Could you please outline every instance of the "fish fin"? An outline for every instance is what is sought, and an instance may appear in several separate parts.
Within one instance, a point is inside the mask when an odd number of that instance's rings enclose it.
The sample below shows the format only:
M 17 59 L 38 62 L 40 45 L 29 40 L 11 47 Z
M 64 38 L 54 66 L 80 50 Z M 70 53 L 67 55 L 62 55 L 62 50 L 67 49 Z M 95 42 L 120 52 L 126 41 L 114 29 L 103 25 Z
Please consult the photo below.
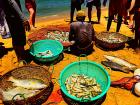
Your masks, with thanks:
M 128 73 L 130 72 L 130 68 L 129 68 L 125 66 L 122 67 L 123 72 Z

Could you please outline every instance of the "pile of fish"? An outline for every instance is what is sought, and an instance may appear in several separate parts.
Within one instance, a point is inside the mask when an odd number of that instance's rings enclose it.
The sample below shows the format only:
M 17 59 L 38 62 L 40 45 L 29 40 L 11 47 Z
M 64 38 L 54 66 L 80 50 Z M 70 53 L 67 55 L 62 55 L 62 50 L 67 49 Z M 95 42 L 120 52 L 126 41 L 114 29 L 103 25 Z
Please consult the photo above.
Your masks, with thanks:
M 118 33 L 112 32 L 103 32 L 99 33 L 96 37 L 100 40 L 105 41 L 103 42 L 114 43 L 122 43 L 127 41 L 127 37 L 122 35 Z
M 47 51 L 37 53 L 36 56 L 39 57 L 43 57 L 41 56 L 45 57 L 49 57 L 53 56 L 53 54 L 51 50 L 45 50 Z
M 133 90 L 134 87 L 135 95 L 136 93 L 139 97 L 140 95 L 140 88 L 137 86 L 140 86 L 140 69 L 137 69 L 136 65 L 135 65 L 124 60 L 120 58 L 112 56 L 106 55 L 103 56 L 109 61 L 102 61 L 101 63 L 106 66 L 109 67 L 114 70 L 118 70 L 123 72 L 128 73 L 131 71 L 135 72 L 134 73 L 134 76 L 130 77 L 124 77 L 120 79 L 115 81 L 111 81 L 111 86 L 116 87 L 124 88 L 128 90 Z
M 102 92 L 101 87 L 96 81 L 95 78 L 89 77 L 84 75 L 74 74 L 73 74 L 69 77 L 68 77 L 65 83 L 67 91 L 68 91 L 68 93 L 78 98 L 87 99 L 92 98 L 98 95 Z
M 112 68 L 110 69 L 121 71 L 125 73 L 129 73 L 130 71 L 134 71 L 136 69 L 136 65 L 130 63 L 120 58 L 113 56 L 108 55 L 104 55 L 104 57 L 109 61 L 102 61 L 101 63 L 106 66 Z
M 17 79 L 11 76 L 7 81 L 8 81 L 12 82 L 14 87 L 10 89 L 4 90 L 1 88 L 0 87 L 0 92 L 2 95 L 3 101 L 12 101 L 13 99 L 15 100 L 19 100 L 26 99 L 33 96 L 37 94 L 38 91 L 39 93 L 39 90 L 47 87 L 46 83 L 45 85 L 44 82 L 42 80 L 34 79 L 24 79 L 26 80 L 22 79 Z M 21 97 L 22 96 L 24 97 Z
M 68 42 L 69 41 L 68 37 L 69 39 L 69 32 L 57 31 L 58 30 L 54 31 L 48 31 L 46 36 L 47 36 L 48 39 L 52 39 L 57 40 L 61 42 Z

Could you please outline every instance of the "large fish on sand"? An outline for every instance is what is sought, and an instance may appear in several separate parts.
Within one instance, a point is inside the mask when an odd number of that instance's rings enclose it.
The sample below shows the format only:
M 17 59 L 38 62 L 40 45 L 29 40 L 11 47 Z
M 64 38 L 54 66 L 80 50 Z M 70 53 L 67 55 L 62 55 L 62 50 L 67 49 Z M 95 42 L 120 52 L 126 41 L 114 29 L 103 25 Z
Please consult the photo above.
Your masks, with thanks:
M 137 68 L 136 65 L 130 63 L 120 58 L 112 56 L 106 55 L 103 56 L 108 60 L 116 63 L 120 65 L 125 66 L 131 69 L 131 70 L 135 70 Z
M 111 61 L 101 61 L 101 63 L 107 67 L 109 67 L 114 70 L 121 71 L 125 73 L 129 73 L 130 69 L 127 67 L 123 66 Z
M 17 79 L 11 76 L 12 77 L 9 77 L 8 81 L 14 82 L 13 83 L 14 86 L 18 86 L 29 89 L 41 89 L 47 87 L 46 83 L 45 85 L 44 82 L 42 80 L 36 79 Z
M 0 92 L 2 95 L 2 100 L 4 101 L 8 101 L 12 100 L 13 97 L 15 101 L 16 99 L 19 100 L 23 100 L 24 98 L 28 98 L 34 96 L 36 94 L 38 94 L 36 93 L 40 90 L 32 90 L 26 89 L 22 87 L 17 87 L 15 88 L 6 90 L 2 90 L 0 87 Z M 20 97 L 20 95 L 23 95 L 23 97 Z M 14 97 L 15 95 L 15 99 Z

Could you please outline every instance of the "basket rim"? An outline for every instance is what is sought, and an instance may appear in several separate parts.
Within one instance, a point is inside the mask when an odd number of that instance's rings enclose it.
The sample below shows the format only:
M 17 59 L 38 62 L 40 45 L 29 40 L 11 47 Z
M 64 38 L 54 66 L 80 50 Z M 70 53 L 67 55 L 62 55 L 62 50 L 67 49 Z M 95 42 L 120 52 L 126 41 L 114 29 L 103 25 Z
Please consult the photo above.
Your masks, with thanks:
M 46 87 L 42 89 L 41 89 L 32 96 L 27 98 L 24 98 L 28 101 L 26 102 L 30 102 L 30 101 L 35 99 L 35 97 L 39 97 L 36 99 L 39 100 L 41 96 L 42 93 L 46 94 L 45 93 L 50 87 L 51 82 L 52 84 L 51 78 L 52 80 L 50 72 L 45 68 L 41 66 L 30 64 L 31 65 L 26 65 L 19 67 L 17 67 L 11 70 L 4 74 L 5 75 L 0 76 L 0 83 L 4 77 L 5 79 L 5 76 L 9 75 L 8 76 L 13 72 L 13 71 L 24 68 L 29 68 L 27 67 L 33 68 L 37 68 L 45 70 L 48 74 L 49 78 L 48 76 L 48 81 L 49 85 Z M 12 100 L 5 100 L 7 101 L 2 100 L 4 104 L 5 103 L 13 103 Z M 22 99 L 20 100 L 15 100 L 15 102 L 21 102 L 25 100 Z
M 119 44 L 126 43 L 128 41 L 128 37 L 126 35 L 119 33 L 114 32 L 110 32 L 102 31 L 104 32 L 100 32 L 95 35 L 96 40 L 99 40 L 105 43 L 112 44 Z M 126 38 L 125 41 L 121 42 L 117 42 L 113 43 L 106 41 L 104 41 L 99 38 L 98 39 L 98 35 L 102 34 L 100 33 L 115 33 L 121 36 Z
M 60 75 L 59 81 L 60 87 L 62 91 L 62 93 L 63 91 L 65 95 L 72 99 L 77 101 L 84 102 L 94 101 L 104 96 L 107 92 L 110 86 L 111 82 L 110 77 L 108 73 L 105 69 L 104 67 L 97 63 L 89 60 L 81 60 L 83 61 L 74 62 L 65 67 L 61 72 Z M 62 81 L 63 78 L 61 77 L 64 75 L 64 71 L 65 73 L 68 69 L 66 68 L 68 68 L 74 64 L 76 64 L 80 62 L 87 62 L 95 65 L 102 69 L 104 72 L 106 74 L 108 83 L 105 90 L 100 94 L 92 98 L 89 99 L 91 100 L 87 99 L 89 100 L 85 99 L 83 100 L 82 98 L 78 98 L 74 96 L 73 96 L 66 91 L 63 86 Z
M 34 54 L 33 54 L 30 49 L 30 51 L 30 54 L 38 58 L 51 58 L 57 56 L 62 52 L 63 52 L 63 45 L 61 44 L 62 43 L 56 40 L 48 39 L 43 39 L 45 40 L 40 40 L 36 41 L 32 44 L 30 48 L 31 49 L 33 45 L 34 45 L 38 43 L 48 41 L 55 42 L 60 45 L 60 49 L 62 49 L 57 53 L 53 54 L 53 56 L 44 56 L 38 57 Z

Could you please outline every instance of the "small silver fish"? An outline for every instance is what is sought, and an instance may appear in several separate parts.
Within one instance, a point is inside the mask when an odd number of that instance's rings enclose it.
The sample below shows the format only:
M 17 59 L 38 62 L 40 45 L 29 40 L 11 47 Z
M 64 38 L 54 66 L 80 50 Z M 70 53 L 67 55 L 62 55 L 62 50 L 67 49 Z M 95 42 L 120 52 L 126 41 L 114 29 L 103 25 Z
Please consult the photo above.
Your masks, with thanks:
M 83 99 L 90 98 L 91 98 L 98 95 L 102 92 L 101 87 L 96 81 L 95 78 L 89 77 L 85 75 L 73 74 L 71 76 L 67 78 L 65 84 L 66 88 L 69 93 L 70 94 L 76 97 L 81 98 L 85 98 Z
M 23 94 L 24 97 L 25 98 L 31 97 L 35 95 L 35 93 L 36 95 L 39 90 L 32 90 L 26 89 L 22 87 L 16 87 L 12 89 L 9 89 L 5 91 L 0 88 L 0 92 L 2 95 L 2 100 L 4 101 L 8 101 L 12 100 L 13 97 L 14 99 L 15 100 L 22 100 L 23 98 L 23 97 L 19 97 L 21 96 L 16 94 Z M 15 95 L 17 97 L 14 98 Z
M 35 55 L 38 56 L 53 56 L 53 52 L 52 54 L 51 50 L 47 50 L 43 52 L 39 52 L 38 54 Z
M 19 79 L 15 79 L 15 78 L 11 76 L 12 77 L 9 77 L 8 81 L 14 82 L 13 83 L 14 86 L 18 86 L 29 89 L 42 89 L 47 87 L 46 83 L 45 85 L 44 82 L 42 80 L 36 79 L 24 79 L 26 80 Z

